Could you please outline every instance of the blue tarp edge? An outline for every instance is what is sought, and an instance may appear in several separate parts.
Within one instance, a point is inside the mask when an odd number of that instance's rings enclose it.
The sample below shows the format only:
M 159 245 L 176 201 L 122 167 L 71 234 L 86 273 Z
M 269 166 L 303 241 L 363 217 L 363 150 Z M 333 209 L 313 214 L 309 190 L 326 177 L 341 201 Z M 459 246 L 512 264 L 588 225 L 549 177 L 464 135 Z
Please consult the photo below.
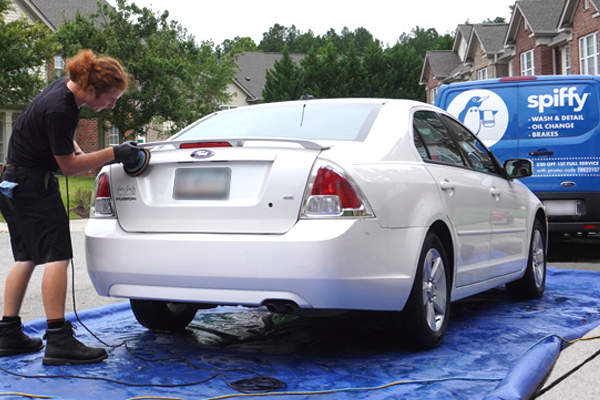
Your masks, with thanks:
M 557 359 L 560 352 L 563 347 L 563 341 L 557 336 L 550 336 L 527 351 L 511 368 L 505 377 L 492 392 L 487 395 L 483 400 L 516 400 L 529 399 L 549 373 Z M 570 341 L 580 338 L 593 329 L 600 325 L 600 321 L 578 327 L 565 332 L 560 336 Z

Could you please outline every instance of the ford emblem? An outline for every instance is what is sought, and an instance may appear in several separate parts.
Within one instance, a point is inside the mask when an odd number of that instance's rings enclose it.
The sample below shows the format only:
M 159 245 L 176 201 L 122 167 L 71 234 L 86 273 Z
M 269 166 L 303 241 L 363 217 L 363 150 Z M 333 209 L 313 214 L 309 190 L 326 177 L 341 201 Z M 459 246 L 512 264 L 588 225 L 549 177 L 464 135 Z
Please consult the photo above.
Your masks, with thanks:
M 565 181 L 560 183 L 560 185 L 563 187 L 572 187 L 576 186 L 576 183 L 571 181 Z
M 204 159 L 212 157 L 215 153 L 213 151 L 204 149 L 202 150 L 198 150 L 191 153 L 191 157 L 197 159 Z

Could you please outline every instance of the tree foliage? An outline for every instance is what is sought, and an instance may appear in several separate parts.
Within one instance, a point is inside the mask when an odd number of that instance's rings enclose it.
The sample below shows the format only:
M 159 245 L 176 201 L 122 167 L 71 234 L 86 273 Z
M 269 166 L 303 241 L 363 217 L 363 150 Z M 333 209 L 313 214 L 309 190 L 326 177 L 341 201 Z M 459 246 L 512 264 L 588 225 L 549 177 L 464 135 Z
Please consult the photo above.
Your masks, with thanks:
M 398 43 L 392 47 L 383 48 L 378 41 L 374 41 L 367 46 L 361 56 L 356 48 L 355 41 L 349 42 L 346 53 L 339 53 L 334 39 L 331 35 L 327 45 L 318 50 L 314 46 L 300 62 L 298 70 L 300 93 L 311 95 L 316 98 L 357 97 L 402 98 L 424 101 L 424 92 L 419 83 L 419 78 L 423 61 L 414 48 Z M 292 74 L 284 74 L 283 71 L 291 71 L 293 65 L 285 47 L 285 55 L 275 63 L 274 71 L 267 71 L 263 99 L 268 102 L 299 99 L 298 92 L 288 90 L 289 86 L 298 87 L 297 83 L 290 84 L 285 77 Z M 296 75 L 294 68 L 294 80 Z
M 215 110 L 220 104 L 228 102 L 230 96 L 226 89 L 234 74 L 234 58 L 225 54 L 218 60 L 211 42 L 203 42 L 199 45 L 178 22 L 169 20 L 167 11 L 154 13 L 150 8 L 140 8 L 133 4 L 126 4 L 125 0 L 117 0 L 117 9 L 104 5 L 97 13 L 86 16 L 78 14 L 74 20 L 63 23 L 55 34 L 62 45 L 65 56 L 72 56 L 81 49 L 88 48 L 99 54 L 109 55 L 120 61 L 133 78 L 129 88 L 112 110 L 104 110 L 101 116 L 119 129 L 120 135 L 144 135 L 146 126 L 156 118 L 174 122 L 174 131 Z M 108 21 L 100 24 L 94 21 Z M 96 113 L 88 117 L 98 117 Z
M 55 54 L 57 45 L 48 29 L 41 23 L 33 23 L 24 18 L 6 23 L 6 12 L 11 9 L 9 0 L 0 0 L 0 104 L 22 104 L 27 103 L 42 90 L 46 83 L 46 72 L 45 65 Z
M 288 46 L 284 46 L 281 59 L 275 62 L 274 69 L 266 72 L 267 76 L 264 91 L 265 95 L 264 102 L 275 102 L 293 99 L 298 99 L 302 93 L 301 83 L 298 66 L 294 62 L 290 55 Z
M 268 32 L 263 33 L 263 38 L 257 47 L 257 50 L 265 52 L 282 52 L 283 47 L 286 45 L 291 53 L 298 53 L 307 54 L 313 47 L 317 50 L 322 50 L 331 43 L 338 53 L 345 53 L 349 48 L 351 43 L 359 53 L 362 54 L 367 47 L 374 42 L 378 42 L 368 30 L 362 27 L 351 31 L 345 26 L 339 34 L 332 28 L 323 35 L 315 35 L 311 29 L 303 33 L 294 26 L 286 27 L 276 23 Z

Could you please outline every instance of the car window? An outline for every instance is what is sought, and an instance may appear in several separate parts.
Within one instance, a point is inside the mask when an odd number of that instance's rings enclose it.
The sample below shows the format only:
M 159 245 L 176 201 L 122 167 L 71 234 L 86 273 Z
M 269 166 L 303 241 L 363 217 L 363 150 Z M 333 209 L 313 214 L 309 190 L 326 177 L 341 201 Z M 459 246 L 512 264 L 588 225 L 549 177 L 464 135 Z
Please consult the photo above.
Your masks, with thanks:
M 440 115 L 442 119 L 453 133 L 458 144 L 466 155 L 469 162 L 474 169 L 485 172 L 499 174 L 496 163 L 493 162 L 492 156 L 475 135 L 462 125 L 456 121 L 444 115 Z
M 382 103 L 345 103 L 341 104 L 301 102 L 293 102 L 267 107 L 241 107 L 235 110 L 218 113 L 190 127 L 176 137 L 177 140 L 248 137 L 267 138 L 291 138 L 313 140 L 327 140 L 364 141 L 382 107 Z
M 456 144 L 435 112 L 427 111 L 416 111 L 413 118 L 415 145 L 423 159 L 450 164 L 465 166 L 466 165 Z

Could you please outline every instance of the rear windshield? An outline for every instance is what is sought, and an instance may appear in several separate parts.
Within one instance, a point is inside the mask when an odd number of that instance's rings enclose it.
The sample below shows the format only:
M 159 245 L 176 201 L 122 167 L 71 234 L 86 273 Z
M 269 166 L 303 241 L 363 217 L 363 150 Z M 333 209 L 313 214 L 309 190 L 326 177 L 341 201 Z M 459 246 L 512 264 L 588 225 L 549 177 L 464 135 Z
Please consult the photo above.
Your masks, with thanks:
M 318 140 L 364 141 L 383 104 L 360 104 L 302 103 L 294 103 L 271 107 L 258 107 L 248 106 L 228 112 L 219 113 L 197 124 L 193 125 L 177 136 L 177 140 L 184 140 L 208 138 L 232 138 L 241 137 L 274 138 L 289 138 Z

